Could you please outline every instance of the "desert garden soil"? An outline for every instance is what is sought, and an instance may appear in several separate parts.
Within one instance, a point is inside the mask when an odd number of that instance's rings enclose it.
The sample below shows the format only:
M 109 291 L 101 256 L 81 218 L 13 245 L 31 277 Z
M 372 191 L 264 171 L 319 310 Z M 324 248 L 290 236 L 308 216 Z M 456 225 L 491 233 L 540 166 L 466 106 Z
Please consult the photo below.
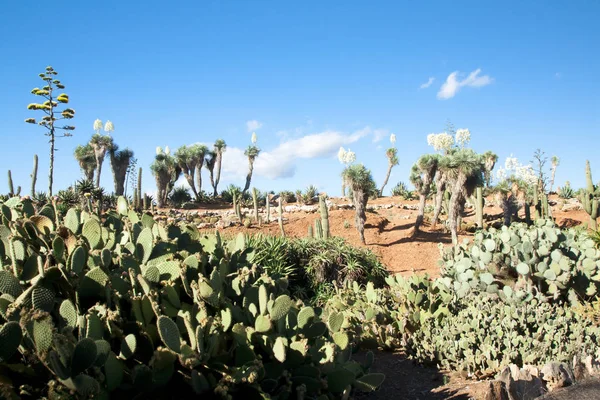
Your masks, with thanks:
M 451 242 L 450 234 L 439 224 L 435 229 L 426 224 L 416 236 L 413 229 L 416 219 L 417 211 L 395 206 L 400 205 L 416 206 L 417 201 L 407 201 L 394 197 L 388 197 L 370 201 L 370 205 L 383 205 L 394 204 L 393 208 L 368 212 L 365 233 L 367 247 L 377 255 L 390 272 L 406 275 L 417 274 L 439 275 L 438 261 L 440 256 L 439 243 L 448 246 Z M 479 382 L 467 379 L 459 374 L 440 371 L 434 367 L 424 367 L 416 364 L 400 353 L 376 351 L 376 361 L 372 371 L 386 373 L 386 380 L 378 392 L 360 398 L 377 399 L 435 400 L 444 399 L 484 399 L 488 385 L 486 381 Z M 329 215 L 331 235 L 344 237 L 348 242 L 356 246 L 362 246 L 357 232 L 354 227 L 354 210 L 330 210 Z M 296 212 L 284 214 L 287 220 L 284 225 L 286 236 L 297 237 L 306 237 L 308 228 L 319 215 L 314 213 Z M 551 208 L 557 224 L 562 227 L 578 226 L 590 218 L 585 211 L 560 211 L 560 200 L 552 195 L 551 200 L 559 203 Z M 276 221 L 261 226 L 241 227 L 233 227 L 222 229 L 223 235 L 234 234 L 240 232 L 279 235 L 280 231 Z M 494 206 L 490 207 L 486 206 L 483 213 L 493 216 L 501 217 L 501 208 Z M 474 211 L 468 210 L 465 222 L 474 221 Z M 460 240 L 472 238 L 472 233 L 460 232 Z M 337 204 L 347 203 L 347 200 L 331 199 Z M 356 357 L 361 358 L 365 353 L 358 353 Z

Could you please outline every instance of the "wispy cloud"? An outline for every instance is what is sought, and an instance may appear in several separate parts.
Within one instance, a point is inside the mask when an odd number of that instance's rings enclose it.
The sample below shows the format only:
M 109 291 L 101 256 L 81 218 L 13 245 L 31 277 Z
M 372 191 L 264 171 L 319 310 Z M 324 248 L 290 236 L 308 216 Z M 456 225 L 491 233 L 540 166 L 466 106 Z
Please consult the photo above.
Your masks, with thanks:
M 434 77 L 429 77 L 428 81 L 427 82 L 420 85 L 420 89 L 424 89 L 430 87 L 433 83 L 435 79 Z
M 262 151 L 256 160 L 254 166 L 254 175 L 270 179 L 287 178 L 294 176 L 298 160 L 305 159 L 326 158 L 335 156 L 340 147 L 352 144 L 363 138 L 371 135 L 376 136 L 380 130 L 374 130 L 368 127 L 349 133 L 329 130 L 320 133 L 310 134 L 297 138 L 286 140 L 270 151 Z M 248 169 L 248 161 L 243 149 L 228 147 L 223 156 L 223 166 L 224 180 L 241 180 L 246 176 Z
M 562 76 L 563 75 L 559 72 L 557 72 L 556 71 L 555 76 L 556 79 L 560 79 Z
M 449 75 L 437 94 L 437 98 L 442 100 L 449 99 L 455 96 L 462 87 L 472 87 L 479 88 L 491 84 L 494 80 L 488 75 L 480 75 L 482 69 L 477 69 L 469 74 L 467 77 L 461 80 L 459 79 L 460 73 L 459 71 L 454 71 Z
M 250 132 L 256 131 L 256 130 L 260 129 L 263 125 L 262 123 L 256 120 L 250 120 L 246 122 L 247 131 Z

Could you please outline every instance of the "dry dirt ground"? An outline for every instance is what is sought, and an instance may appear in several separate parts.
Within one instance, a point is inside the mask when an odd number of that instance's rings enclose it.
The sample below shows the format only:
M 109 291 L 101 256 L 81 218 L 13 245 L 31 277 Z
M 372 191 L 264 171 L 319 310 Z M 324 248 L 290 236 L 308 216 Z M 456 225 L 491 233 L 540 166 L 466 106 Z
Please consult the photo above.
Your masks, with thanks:
M 412 229 L 416 219 L 417 211 L 395 207 L 368 212 L 365 232 L 367 247 L 377 254 L 384 265 L 392 272 L 407 275 L 414 273 L 435 276 L 439 275 L 438 261 L 440 254 L 438 243 L 448 246 L 451 242 L 451 235 L 440 224 L 434 229 L 427 223 L 416 236 Z M 386 379 L 379 391 L 363 398 L 374 399 L 438 400 L 445 399 L 485 399 L 487 381 L 479 382 L 467 379 L 459 374 L 440 371 L 433 367 L 425 367 L 417 365 L 399 353 L 377 351 L 373 372 L 381 372 L 386 374 Z M 354 210 L 330 210 L 329 215 L 331 235 L 341 236 L 354 245 L 361 246 L 358 234 L 354 227 Z M 319 214 L 300 212 L 283 214 L 288 219 L 284 225 L 286 236 L 303 237 L 307 236 L 308 226 L 313 224 Z M 585 211 L 560 212 L 561 201 L 553 195 L 550 200 L 557 203 L 553 208 L 553 215 L 557 224 L 563 227 L 569 227 L 579 225 L 589 219 Z M 261 226 L 226 228 L 222 230 L 225 235 L 241 232 L 280 235 L 279 226 L 275 221 Z M 393 196 L 370 201 L 369 204 L 417 205 L 418 201 L 407 201 Z M 501 217 L 501 208 L 485 206 L 484 214 Z M 460 240 L 472 238 L 472 233 L 460 232 Z M 473 210 L 467 210 L 466 222 L 474 220 Z M 347 203 L 347 200 L 331 199 L 338 204 Z M 356 354 L 359 359 L 363 354 Z

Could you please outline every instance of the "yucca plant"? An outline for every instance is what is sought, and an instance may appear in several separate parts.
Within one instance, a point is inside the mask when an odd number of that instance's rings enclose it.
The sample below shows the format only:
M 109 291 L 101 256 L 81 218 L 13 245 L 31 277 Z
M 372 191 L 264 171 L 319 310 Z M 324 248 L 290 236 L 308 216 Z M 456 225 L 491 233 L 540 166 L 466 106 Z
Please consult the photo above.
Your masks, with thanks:
M 246 149 L 244 154 L 248 157 L 249 168 L 244 188 L 241 192 L 246 193 L 250 187 L 255 159 L 257 158 L 261 151 L 256 145 L 251 145 Z
M 359 233 L 361 242 L 366 245 L 364 233 L 364 226 L 366 219 L 366 207 L 370 195 L 377 192 L 376 186 L 371 174 L 371 171 L 361 164 L 354 164 L 345 168 L 342 174 L 342 176 L 347 185 L 352 191 L 353 202 L 355 209 L 355 225 Z
M 94 173 L 96 169 L 96 158 L 92 147 L 89 143 L 85 145 L 79 145 L 75 148 L 74 155 L 75 158 L 78 162 L 84 178 L 87 180 L 93 181 L 94 177 Z
M 437 171 L 439 159 L 439 155 L 436 154 L 432 155 L 428 154 L 420 157 L 418 161 L 413 166 L 411 170 L 410 179 L 419 194 L 419 208 L 414 228 L 416 233 L 418 232 L 423 221 L 425 210 L 426 199 L 429 195 L 434 178 Z
M 218 191 L 218 185 L 220 181 L 222 162 L 223 153 L 225 152 L 227 147 L 226 143 L 223 139 L 219 139 L 215 141 L 214 148 L 213 153 L 214 151 L 214 160 L 215 158 L 214 165 L 216 171 L 213 188 L 214 190 L 213 194 L 216 198 Z
M 156 153 L 155 159 L 150 167 L 151 171 L 155 177 L 158 191 L 157 192 L 157 207 L 163 207 L 167 204 L 168 196 L 181 173 L 181 169 L 170 154 L 168 147 L 164 150 L 158 146 Z
M 114 185 L 115 195 L 119 196 L 124 194 L 126 178 L 130 162 L 134 155 L 133 151 L 128 148 L 121 150 L 120 151 L 117 145 L 113 143 L 109 151 L 111 165 Z
M 393 166 L 397 166 L 399 162 L 397 154 L 397 150 L 395 147 L 391 147 L 386 151 L 386 155 L 388 159 L 388 168 L 386 176 L 384 181 L 379 192 L 380 196 L 383 196 L 383 191 L 389 180 Z M 390 139 L 393 144 L 395 144 L 395 136 L 396 135 L 392 134 Z
M 107 135 L 101 135 L 98 129 L 96 134 L 93 135 L 89 143 L 93 150 L 96 161 L 96 174 L 95 183 L 98 188 L 100 186 L 100 182 L 102 167 L 106 153 L 113 147 L 113 140 L 111 136 Z M 101 129 L 101 121 L 99 125 Z

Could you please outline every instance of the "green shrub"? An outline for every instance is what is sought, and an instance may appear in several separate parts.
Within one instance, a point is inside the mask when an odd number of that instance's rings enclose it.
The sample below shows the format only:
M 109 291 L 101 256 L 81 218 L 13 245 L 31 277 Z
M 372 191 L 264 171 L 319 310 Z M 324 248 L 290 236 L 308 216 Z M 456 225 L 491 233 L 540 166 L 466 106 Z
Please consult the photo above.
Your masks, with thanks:
M 177 208 L 180 208 L 183 204 L 192 200 L 192 197 L 189 192 L 188 189 L 182 186 L 180 186 L 173 189 L 169 196 L 169 200 L 172 205 Z

